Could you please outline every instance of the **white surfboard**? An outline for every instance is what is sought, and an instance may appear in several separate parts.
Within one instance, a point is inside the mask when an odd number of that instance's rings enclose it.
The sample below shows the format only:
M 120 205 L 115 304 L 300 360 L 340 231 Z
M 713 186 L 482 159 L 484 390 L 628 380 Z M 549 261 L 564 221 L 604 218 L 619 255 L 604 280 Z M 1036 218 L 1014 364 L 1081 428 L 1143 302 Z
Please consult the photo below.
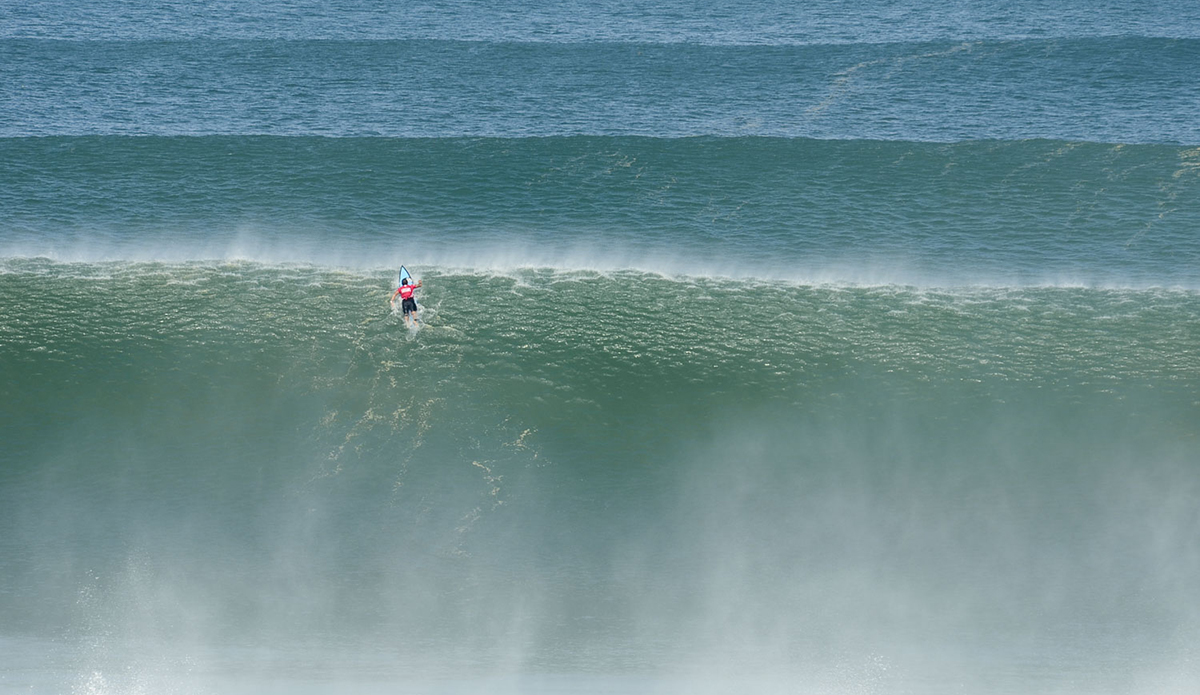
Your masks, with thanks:
M 409 335 L 410 340 L 420 328 L 421 324 L 418 313 L 414 313 L 412 316 L 412 323 L 409 327 L 408 325 Z M 398 287 L 402 285 L 405 279 L 409 279 L 410 284 L 414 284 L 410 274 L 404 266 L 401 266 L 398 276 Z

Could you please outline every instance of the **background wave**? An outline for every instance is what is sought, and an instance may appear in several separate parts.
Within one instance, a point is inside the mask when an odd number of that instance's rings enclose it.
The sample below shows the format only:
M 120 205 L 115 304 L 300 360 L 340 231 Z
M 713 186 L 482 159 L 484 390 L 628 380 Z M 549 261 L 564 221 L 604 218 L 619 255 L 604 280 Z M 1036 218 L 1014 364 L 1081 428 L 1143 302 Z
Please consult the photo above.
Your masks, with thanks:
M 692 44 L 592 43 L 562 44 L 431 40 L 389 41 L 262 40 L 98 41 L 0 40 L 0 79 L 15 87 L 0 94 L 0 106 L 7 114 L 0 136 L 57 135 L 298 135 L 436 137 L 478 136 L 637 135 L 658 137 L 759 135 L 808 138 L 940 141 L 1039 138 L 1134 143 L 1200 143 L 1194 112 L 1200 96 L 1193 76 L 1200 70 L 1200 39 L 1121 37 L 773 46 L 709 46 Z
M 1200 249 L 1193 229 L 1200 227 L 1200 157 L 1194 147 L 1031 141 L 948 144 L 758 138 L 621 138 L 435 139 L 218 137 L 88 137 L 0 139 L 9 184 L 0 191 L 0 254 L 85 261 L 239 259 L 372 269 L 401 263 L 498 270 L 526 267 L 607 270 L 632 268 L 669 274 L 753 277 L 815 283 L 1020 286 L 1024 285 L 1197 286 Z

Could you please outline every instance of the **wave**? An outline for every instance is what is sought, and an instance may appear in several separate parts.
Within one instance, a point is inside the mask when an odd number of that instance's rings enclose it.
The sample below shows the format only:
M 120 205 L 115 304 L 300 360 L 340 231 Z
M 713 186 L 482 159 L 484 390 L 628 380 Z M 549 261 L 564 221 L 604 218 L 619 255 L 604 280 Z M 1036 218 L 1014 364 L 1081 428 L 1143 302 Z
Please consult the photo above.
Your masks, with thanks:
M 808 283 L 895 284 L 922 286 L 994 285 L 1196 286 L 1199 171 L 1195 147 L 1050 141 L 933 143 L 757 138 L 472 138 L 450 139 L 227 137 L 158 137 L 17 138 L 0 140 L 11 174 L 0 196 L 1 257 L 49 257 L 63 261 L 235 259 L 371 269 L 402 264 L 501 270 L 534 267 L 605 271 L 635 269 L 671 275 L 754 277 Z
M 659 137 L 759 135 L 814 138 L 942 141 L 1040 138 L 1101 141 L 1198 143 L 1200 136 L 1187 105 L 1194 101 L 1198 52 L 1195 39 L 1120 38 L 788 46 L 706 46 L 691 44 L 535 44 L 446 41 L 214 41 L 122 42 L 0 41 L 4 79 L 25 87 L 4 102 L 8 116 L 0 135 L 169 135 L 242 134 L 431 137 L 485 136 L 636 135 Z M 117 110 L 105 106 L 109 94 L 138 94 Z
M 391 275 L 402 265 L 441 275 L 476 275 L 519 279 L 529 274 L 614 277 L 627 273 L 683 282 L 732 281 L 775 286 L 843 290 L 941 291 L 958 294 L 1035 290 L 1074 290 L 1185 293 L 1200 292 L 1200 282 L 1187 278 L 1142 277 L 1135 274 L 1063 271 L 1038 273 L 994 270 L 933 268 L 897 260 L 822 262 L 802 265 L 731 260 L 728 256 L 689 257 L 664 251 L 614 254 L 589 246 L 551 250 L 531 246 L 516 248 L 510 243 L 488 248 L 476 245 L 469 249 L 433 245 L 420 251 L 364 250 L 336 252 L 323 247 L 299 245 L 283 240 L 242 235 L 226 245 L 218 241 L 197 245 L 139 243 L 135 246 L 109 246 L 83 241 L 51 250 L 15 247 L 0 262 L 0 274 L 46 273 L 46 268 L 71 268 L 81 277 L 106 276 L 108 267 L 259 266 L 286 269 L 299 273 L 345 272 L 355 275 Z
M 73 672 L 102 673 L 105 657 L 136 665 L 156 655 L 245 664 L 247 654 L 311 644 L 332 667 L 348 663 L 327 646 L 394 644 L 398 669 L 408 677 L 528 669 L 573 672 L 818 674 L 885 650 L 908 678 L 983 667 L 973 650 L 1011 649 L 1032 629 L 1047 637 L 1032 652 L 1062 668 L 1085 633 L 1139 624 L 1138 637 L 1088 644 L 1088 653 L 1176 656 L 1195 632 L 1196 378 L 1200 296 L 1193 292 L 1039 289 L 944 292 L 898 288 L 831 288 L 623 273 L 460 273 L 418 268 L 425 325 L 414 334 L 386 310 L 392 274 L 247 264 L 60 264 L 24 261 L 0 276 L 0 437 L 5 442 L 0 487 L 1 612 L 10 631 L 99 646 L 71 661 Z M 940 654 L 934 665 L 900 647 L 917 638 Z
M 538 333 L 594 333 L 581 342 L 642 340 L 644 353 L 659 353 L 687 346 L 709 370 L 718 365 L 755 368 L 751 355 L 771 345 L 782 352 L 806 342 L 815 353 L 837 351 L 837 345 L 855 345 L 872 353 L 930 363 L 953 384 L 979 367 L 995 376 L 996 365 L 975 364 L 965 356 L 982 345 L 1018 367 L 1012 372 L 1032 381 L 1056 372 L 1067 374 L 1107 369 L 1120 370 L 1139 354 L 1146 358 L 1142 368 L 1171 364 L 1185 372 L 1195 357 L 1185 348 L 1200 311 L 1200 294 L 1196 290 L 1080 287 L 965 287 L 944 289 L 894 285 L 858 286 L 789 283 L 755 278 L 668 275 L 627 270 L 513 269 L 468 270 L 414 265 L 409 268 L 426 281 L 423 300 L 430 333 L 417 336 L 422 340 L 505 342 L 519 338 L 504 332 L 507 321 L 540 326 Z M 303 265 L 268 265 L 246 262 L 134 263 L 63 263 L 40 260 L 8 260 L 0 277 L 12 315 L 43 315 L 48 320 L 35 331 L 9 336 L 9 345 L 41 346 L 38 337 L 74 335 L 71 342 L 84 346 L 90 333 L 151 331 L 160 307 L 169 306 L 179 321 L 208 326 L 228 325 L 232 333 L 212 336 L 219 348 L 233 350 L 242 339 L 256 342 L 290 324 L 289 335 L 305 330 L 323 336 L 339 324 L 381 339 L 397 318 L 387 312 L 386 299 L 396 282 L 394 270 L 363 271 Z M 747 346 L 725 341 L 703 347 L 703 333 L 744 336 Z M 1060 343 L 1078 346 L 1049 360 L 1040 350 Z M 535 350 L 527 358 L 538 363 L 547 357 Z M 627 314 L 630 326 L 617 328 Z M 765 378 L 759 393 L 770 392 Z M 775 359 L 777 369 L 789 360 Z

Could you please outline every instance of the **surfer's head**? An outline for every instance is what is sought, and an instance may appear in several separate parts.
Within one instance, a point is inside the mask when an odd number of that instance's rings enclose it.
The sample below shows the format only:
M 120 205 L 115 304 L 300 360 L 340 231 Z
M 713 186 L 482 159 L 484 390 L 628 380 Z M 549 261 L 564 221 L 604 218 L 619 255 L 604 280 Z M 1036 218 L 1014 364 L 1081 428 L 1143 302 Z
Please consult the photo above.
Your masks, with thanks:
M 408 278 L 404 278 L 401 282 L 402 285 L 407 285 L 409 284 L 409 280 Z

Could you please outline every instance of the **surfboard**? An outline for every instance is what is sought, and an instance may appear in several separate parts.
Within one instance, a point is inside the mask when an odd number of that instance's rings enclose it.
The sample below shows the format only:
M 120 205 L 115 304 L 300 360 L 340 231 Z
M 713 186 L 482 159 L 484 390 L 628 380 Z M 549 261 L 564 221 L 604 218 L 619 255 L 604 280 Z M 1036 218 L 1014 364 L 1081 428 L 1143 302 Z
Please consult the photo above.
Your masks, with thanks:
M 412 324 L 408 326 L 409 330 L 409 338 L 412 339 L 416 332 L 421 327 L 418 318 L 418 314 L 414 312 L 412 315 Z M 402 285 L 405 279 L 409 279 L 410 284 L 414 284 L 410 274 L 404 266 L 401 266 L 398 276 L 398 287 Z M 395 307 L 393 305 L 393 311 L 395 311 Z

